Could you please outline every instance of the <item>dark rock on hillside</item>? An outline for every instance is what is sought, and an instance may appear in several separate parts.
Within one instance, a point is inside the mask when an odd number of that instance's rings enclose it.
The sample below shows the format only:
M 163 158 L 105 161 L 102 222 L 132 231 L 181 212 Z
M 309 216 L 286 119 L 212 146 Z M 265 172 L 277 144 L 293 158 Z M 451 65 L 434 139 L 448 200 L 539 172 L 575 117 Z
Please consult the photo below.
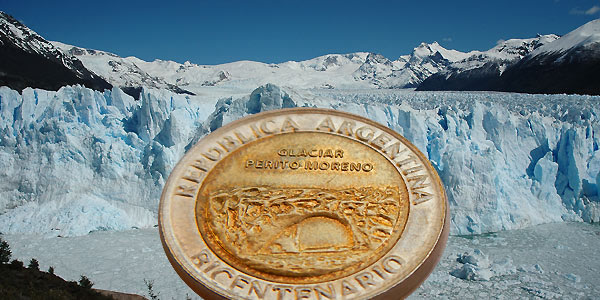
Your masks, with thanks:
M 36 33 L 6 13 L 0 12 L 0 84 L 19 90 L 29 87 L 40 88 L 50 90 L 58 90 L 61 86 L 79 84 L 93 89 L 100 90 L 113 88 L 110 84 L 84 67 L 80 60 L 65 54 Z
M 553 94 L 561 93 L 570 94 L 579 94 L 600 95 L 600 43 L 593 46 L 577 49 L 567 56 L 561 59 L 561 54 L 557 53 L 534 57 L 530 59 L 523 60 L 505 71 L 502 75 L 498 90 L 510 92 L 540 93 Z

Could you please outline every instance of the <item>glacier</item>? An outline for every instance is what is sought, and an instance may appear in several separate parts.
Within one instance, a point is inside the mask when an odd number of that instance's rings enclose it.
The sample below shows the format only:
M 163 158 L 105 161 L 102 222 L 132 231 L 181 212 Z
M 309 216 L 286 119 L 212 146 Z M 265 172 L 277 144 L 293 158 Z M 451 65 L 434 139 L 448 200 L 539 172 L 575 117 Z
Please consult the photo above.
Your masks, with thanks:
M 521 228 L 542 223 L 569 221 L 600 222 L 600 216 L 600 104 L 600 97 L 568 95 L 536 95 L 489 92 L 418 92 L 402 90 L 364 89 L 351 90 L 297 89 L 267 84 L 258 87 L 248 95 L 218 98 L 213 95 L 179 95 L 163 89 L 143 89 L 138 101 L 117 88 L 100 92 L 78 86 L 67 86 L 55 91 L 26 88 L 22 93 L 0 86 L 0 233 L 40 233 L 50 236 L 77 236 L 96 231 L 151 227 L 155 225 L 160 194 L 168 174 L 181 156 L 200 138 L 223 125 L 244 116 L 267 110 L 289 107 L 319 107 L 336 109 L 364 116 L 390 127 L 410 140 L 428 157 L 440 175 L 448 194 L 451 212 L 451 233 L 457 235 L 482 233 Z

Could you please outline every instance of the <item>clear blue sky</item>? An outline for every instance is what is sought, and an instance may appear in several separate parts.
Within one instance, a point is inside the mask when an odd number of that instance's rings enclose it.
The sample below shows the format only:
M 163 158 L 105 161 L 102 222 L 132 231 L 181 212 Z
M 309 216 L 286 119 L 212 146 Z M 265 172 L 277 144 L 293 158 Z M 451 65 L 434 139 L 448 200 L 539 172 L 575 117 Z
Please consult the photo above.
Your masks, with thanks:
M 55 40 L 82 47 L 109 51 L 122 56 L 136 56 L 145 60 L 163 59 L 181 62 L 189 61 L 200 64 L 215 64 L 243 60 L 252 60 L 270 63 L 276 63 L 291 60 L 303 60 L 330 53 L 347 53 L 360 51 L 377 52 L 391 59 L 411 52 L 419 43 L 437 41 L 446 48 L 464 51 L 490 49 L 501 39 L 534 37 L 538 33 L 543 34 L 554 33 L 562 35 L 593 19 L 600 18 L 600 0 L 515 0 L 493 1 L 478 0 L 430 1 L 426 0 L 408 1 L 250 1 L 176 1 L 82 0 L 52 1 L 0 0 L 0 9 L 10 14 L 49 40 Z

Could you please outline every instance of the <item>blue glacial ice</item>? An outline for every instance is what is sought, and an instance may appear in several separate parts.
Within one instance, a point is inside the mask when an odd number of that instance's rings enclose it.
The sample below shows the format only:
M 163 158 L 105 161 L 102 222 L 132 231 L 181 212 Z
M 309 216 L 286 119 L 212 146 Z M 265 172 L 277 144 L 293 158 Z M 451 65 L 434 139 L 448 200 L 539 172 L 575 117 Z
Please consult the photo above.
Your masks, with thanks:
M 21 94 L 4 86 L 0 90 L 0 232 L 9 233 L 33 232 L 65 236 L 82 235 L 99 230 L 118 230 L 155 225 L 160 192 L 169 173 L 180 157 L 201 137 L 227 123 L 246 115 L 279 108 L 301 106 L 332 108 L 365 116 L 392 128 L 410 140 L 427 156 L 438 171 L 447 191 L 451 208 L 451 234 L 471 234 L 519 228 L 547 222 L 575 221 L 600 222 L 600 113 L 600 98 L 591 96 L 537 95 L 498 93 L 419 92 L 384 90 L 297 90 L 268 84 L 257 88 L 249 96 L 224 98 L 178 95 L 165 90 L 144 89 L 138 101 L 116 88 L 102 93 L 79 86 L 64 87 L 57 92 L 26 88 Z

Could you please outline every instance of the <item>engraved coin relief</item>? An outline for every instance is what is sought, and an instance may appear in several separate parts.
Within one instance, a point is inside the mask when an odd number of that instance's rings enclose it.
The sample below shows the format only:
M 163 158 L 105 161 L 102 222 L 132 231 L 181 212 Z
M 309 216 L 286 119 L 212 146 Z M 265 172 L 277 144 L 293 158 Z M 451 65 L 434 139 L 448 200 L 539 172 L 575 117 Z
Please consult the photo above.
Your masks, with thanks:
M 161 238 L 168 257 L 175 269 L 192 288 L 205 298 L 284 299 L 362 299 L 393 293 L 397 296 L 405 296 L 417 287 L 437 262 L 447 238 L 447 206 L 444 191 L 434 169 L 414 146 L 391 130 L 363 118 L 333 111 L 316 109 L 292 109 L 259 114 L 227 125 L 206 137 L 190 150 L 173 171 L 164 189 L 159 212 Z
M 361 143 L 325 132 L 298 132 L 280 134 L 242 146 L 219 162 L 207 176 L 198 196 L 196 214 L 199 227 L 209 246 L 223 259 L 239 269 L 259 277 L 286 282 L 316 282 L 349 274 L 379 257 L 386 246 L 390 245 L 390 240 L 400 236 L 408 215 L 408 194 L 402 176 L 381 176 L 394 173 L 395 167 L 382 155 Z M 264 181 L 262 185 L 255 185 L 258 178 Z M 219 178 L 229 178 L 225 183 Z
M 395 229 L 400 231 L 406 220 L 407 202 L 405 198 L 402 204 L 398 188 L 352 188 L 341 190 L 333 190 L 309 188 L 287 188 L 249 187 L 213 193 L 209 199 L 208 225 L 224 249 L 253 268 L 262 271 L 279 275 L 302 276 L 310 276 L 326 274 L 353 266 L 369 257 L 371 253 L 388 241 Z M 400 229 L 396 229 L 397 222 L 401 222 Z

